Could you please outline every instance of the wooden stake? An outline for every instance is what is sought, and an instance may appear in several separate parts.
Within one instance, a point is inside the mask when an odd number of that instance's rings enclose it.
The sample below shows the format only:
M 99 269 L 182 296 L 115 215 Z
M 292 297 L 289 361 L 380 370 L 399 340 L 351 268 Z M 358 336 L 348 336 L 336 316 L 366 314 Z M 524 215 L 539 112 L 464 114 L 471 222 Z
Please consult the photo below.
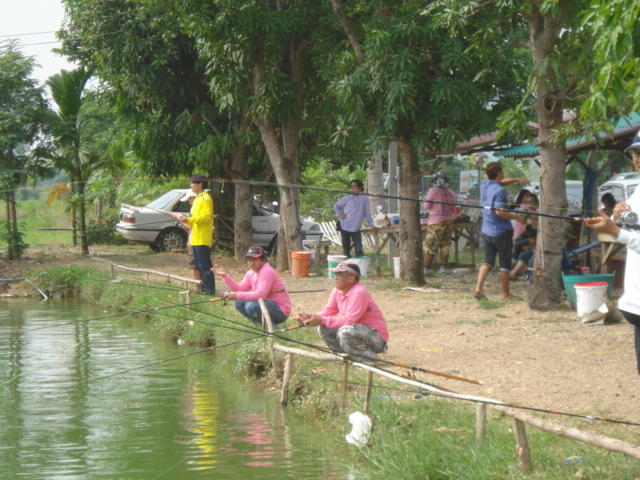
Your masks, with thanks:
M 364 412 L 365 414 L 369 412 L 370 396 L 371 398 L 372 383 L 373 373 L 372 371 L 368 371 L 367 377 L 367 381 L 366 396 L 364 407 Z
M 286 407 L 288 402 L 288 389 L 290 381 L 291 372 L 293 360 L 293 356 L 289 353 L 285 355 L 284 373 L 283 378 L 281 400 L 281 405 Z
M 513 418 L 512 421 L 514 433 L 516 440 L 516 451 L 521 461 L 519 465 L 520 469 L 525 472 L 531 471 L 532 467 L 530 452 L 526 435 L 525 423 L 521 422 L 520 420 Z
M 482 443 L 485 437 L 486 415 L 487 407 L 485 403 L 478 403 L 476 410 L 477 415 L 476 420 L 476 440 L 478 443 Z
M 343 366 L 343 394 L 342 405 L 343 409 L 347 409 L 347 385 L 348 379 L 349 363 L 345 362 Z

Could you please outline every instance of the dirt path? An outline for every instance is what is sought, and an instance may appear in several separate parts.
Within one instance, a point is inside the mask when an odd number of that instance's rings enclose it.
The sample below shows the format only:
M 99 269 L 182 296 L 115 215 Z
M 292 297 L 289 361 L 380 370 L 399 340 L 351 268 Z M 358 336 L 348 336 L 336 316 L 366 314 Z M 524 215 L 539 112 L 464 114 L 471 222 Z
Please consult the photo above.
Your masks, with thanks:
M 420 378 L 460 393 L 480 395 L 511 403 L 547 409 L 640 422 L 637 405 L 640 388 L 640 377 L 636 371 L 633 330 L 627 322 L 603 326 L 582 327 L 574 310 L 539 312 L 530 309 L 525 301 L 497 302 L 497 309 L 483 309 L 473 297 L 474 273 L 429 277 L 429 283 L 433 291 L 421 292 L 402 289 L 403 285 L 388 276 L 362 279 L 386 315 L 390 334 L 388 359 L 484 381 L 483 387 L 427 375 Z M 125 247 L 110 259 L 119 263 L 188 276 L 184 253 L 148 254 L 144 248 Z M 292 293 L 293 311 L 315 312 L 323 308 L 334 281 L 325 277 L 293 278 L 287 273 L 283 276 L 290 292 L 325 289 L 322 293 Z M 4 278 L 16 277 L 27 271 L 35 272 L 40 266 L 44 270 L 56 262 L 69 264 L 69 256 L 62 252 L 51 251 L 36 253 L 21 263 L 0 262 L 0 275 Z M 213 261 L 223 264 L 238 280 L 246 268 L 232 259 L 218 257 Z M 492 274 L 487 281 L 486 292 L 490 299 L 499 299 L 499 285 L 497 276 Z M 517 282 L 513 284 L 514 294 L 526 299 L 526 282 Z M 98 263 L 73 257 L 74 261 L 87 262 L 99 268 L 106 268 Z M 23 294 L 16 285 L 11 292 Z

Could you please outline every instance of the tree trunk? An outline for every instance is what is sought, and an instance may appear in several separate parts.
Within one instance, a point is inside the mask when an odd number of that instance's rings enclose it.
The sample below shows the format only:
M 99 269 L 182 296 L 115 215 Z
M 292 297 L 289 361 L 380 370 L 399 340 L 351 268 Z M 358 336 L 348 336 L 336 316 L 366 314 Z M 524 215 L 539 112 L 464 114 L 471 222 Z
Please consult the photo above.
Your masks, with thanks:
M 399 209 L 400 227 L 399 246 L 401 278 L 420 286 L 425 284 L 423 272 L 423 253 L 420 227 L 419 202 L 411 200 L 400 200 Z M 419 172 L 417 159 L 410 140 L 405 138 L 399 138 L 397 142 L 398 146 L 399 170 L 399 190 L 402 197 L 418 198 L 418 182 Z
M 80 238 L 81 254 L 85 256 L 89 256 L 89 252 L 88 245 L 86 227 L 86 214 L 85 191 L 85 183 L 81 181 L 82 182 L 78 182 L 78 193 L 79 203 L 78 205 Z
M 537 96 L 534 105 L 538 119 L 538 145 L 540 149 L 542 171 L 540 209 L 541 213 L 564 213 L 557 208 L 566 208 L 565 162 L 566 150 L 564 142 L 557 144 L 550 139 L 554 128 L 562 123 L 564 105 L 563 100 L 565 92 L 561 91 L 553 71 L 545 66 L 562 29 L 561 23 L 546 17 L 534 6 L 528 18 L 530 29 L 529 45 L 531 49 L 534 68 L 534 73 L 537 77 Z M 559 309 L 561 302 L 562 283 L 561 272 L 562 247 L 564 240 L 564 222 L 560 219 L 540 217 L 533 276 L 529 290 L 529 308 L 540 310 Z
M 380 152 L 376 152 L 371 159 L 369 163 L 370 167 L 368 171 L 367 191 L 371 196 L 369 197 L 371 210 L 374 216 L 376 215 L 378 206 L 382 206 L 382 211 L 386 212 L 387 209 L 385 199 L 377 195 L 384 194 L 384 185 L 382 161 L 382 155 Z
M 265 115 L 259 116 L 253 120 L 261 132 L 261 137 L 279 186 L 280 198 L 280 219 L 284 224 L 285 238 L 279 238 L 277 270 L 282 271 L 289 269 L 289 252 L 302 249 L 302 236 L 299 209 L 299 191 L 297 187 L 300 183 L 300 176 L 298 158 L 299 134 L 301 126 L 301 114 L 303 106 L 303 76 L 302 53 L 305 46 L 301 43 L 296 43 L 292 39 L 288 53 L 289 57 L 284 63 L 290 64 L 289 78 L 292 84 L 293 92 L 297 105 L 296 111 L 281 124 L 281 131 L 282 149 L 280 145 L 275 124 Z M 257 42 L 257 51 L 254 69 L 253 87 L 255 92 L 260 92 L 262 82 L 266 75 L 264 41 L 261 37 Z M 286 244 L 286 249 L 280 248 Z M 286 187 L 291 184 L 295 187 Z
M 72 199 L 71 204 L 71 210 L 72 234 L 72 244 L 73 246 L 77 246 L 78 242 L 78 234 L 77 229 L 78 225 L 76 211 L 75 203 L 75 199 Z M 71 194 L 74 195 L 74 193 Z
M 237 261 L 244 263 L 245 259 L 245 254 L 253 242 L 252 217 L 253 196 L 251 187 L 248 183 L 236 182 L 234 186 L 234 256 Z M 231 154 L 232 158 L 232 163 L 229 169 L 231 178 L 239 180 L 246 180 L 249 176 L 248 148 L 241 140 L 233 147 Z M 245 135 L 250 124 L 249 113 L 243 112 L 241 119 L 236 124 L 234 133 L 238 139 Z

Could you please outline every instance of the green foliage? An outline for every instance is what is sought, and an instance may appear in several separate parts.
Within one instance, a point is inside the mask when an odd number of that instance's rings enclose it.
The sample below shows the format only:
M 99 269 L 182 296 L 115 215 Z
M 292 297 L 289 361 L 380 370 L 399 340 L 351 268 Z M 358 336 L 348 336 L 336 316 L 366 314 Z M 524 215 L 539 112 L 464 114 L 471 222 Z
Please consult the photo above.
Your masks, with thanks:
M 116 214 L 113 218 L 106 218 L 96 220 L 92 219 L 87 223 L 87 241 L 89 245 L 100 244 L 107 245 L 122 244 L 126 243 L 122 237 L 118 235 L 115 229 L 115 225 L 119 222 Z
M 29 244 L 25 242 L 25 234 L 26 224 L 23 222 L 19 222 L 18 225 L 12 225 L 11 228 L 7 228 L 7 222 L 3 221 L 0 224 L 0 240 L 8 246 L 9 251 L 13 251 L 17 256 L 17 258 L 20 258 L 22 253 L 29 247 Z
M 76 265 L 68 267 L 58 267 L 51 269 L 46 272 L 46 287 L 49 294 L 53 296 L 70 297 L 78 295 L 83 286 L 94 272 L 94 270 L 84 267 L 80 267 Z
M 266 349 L 264 339 L 259 338 L 254 340 L 250 340 L 238 345 L 233 355 L 234 359 L 233 369 L 234 373 L 239 374 L 247 378 L 261 378 L 265 376 L 270 369 L 270 359 Z

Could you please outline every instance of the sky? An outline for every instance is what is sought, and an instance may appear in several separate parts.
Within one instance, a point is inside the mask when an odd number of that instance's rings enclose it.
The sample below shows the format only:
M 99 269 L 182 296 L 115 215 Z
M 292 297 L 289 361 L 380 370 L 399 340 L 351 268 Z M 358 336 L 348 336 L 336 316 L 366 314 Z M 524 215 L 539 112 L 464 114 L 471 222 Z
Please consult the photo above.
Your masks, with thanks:
M 34 69 L 33 76 L 43 85 L 47 78 L 63 69 L 71 70 L 75 66 L 50 50 L 60 46 L 55 37 L 54 32 L 60 28 L 64 17 L 64 8 L 60 0 L 0 0 L 0 44 L 12 38 L 19 41 L 18 48 L 24 55 L 34 57 L 41 66 Z

